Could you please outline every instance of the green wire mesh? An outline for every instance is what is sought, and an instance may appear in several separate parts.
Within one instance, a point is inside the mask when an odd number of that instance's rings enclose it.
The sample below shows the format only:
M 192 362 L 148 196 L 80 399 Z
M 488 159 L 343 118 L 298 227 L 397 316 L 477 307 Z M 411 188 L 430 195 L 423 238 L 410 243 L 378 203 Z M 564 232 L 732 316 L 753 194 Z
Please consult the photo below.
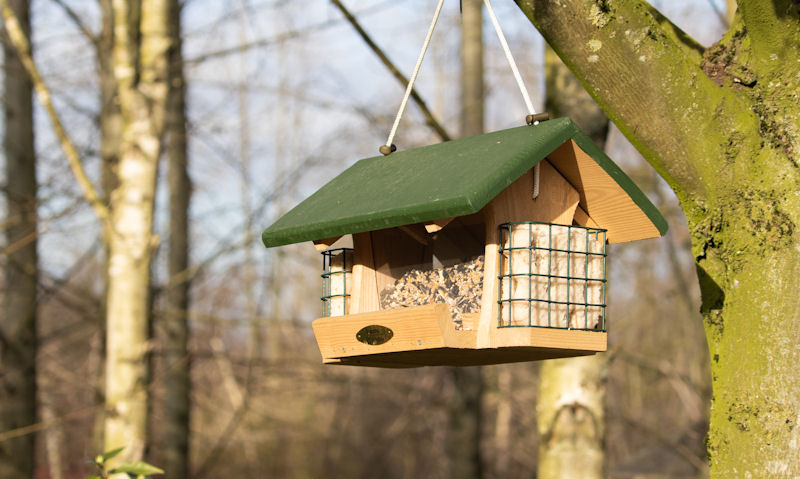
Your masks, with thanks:
M 500 225 L 498 292 L 498 327 L 542 327 L 579 330 L 605 331 L 606 283 L 606 229 L 536 222 L 512 222 Z
M 323 272 L 321 276 L 323 280 L 323 287 L 321 299 L 323 306 L 323 317 L 331 316 L 333 304 L 338 300 L 341 301 L 341 314 L 346 314 L 348 309 L 349 297 L 347 283 L 352 272 L 352 266 L 353 248 L 339 248 L 326 250 L 322 252 L 323 260 Z M 341 283 L 337 284 L 335 289 L 333 284 L 341 279 Z

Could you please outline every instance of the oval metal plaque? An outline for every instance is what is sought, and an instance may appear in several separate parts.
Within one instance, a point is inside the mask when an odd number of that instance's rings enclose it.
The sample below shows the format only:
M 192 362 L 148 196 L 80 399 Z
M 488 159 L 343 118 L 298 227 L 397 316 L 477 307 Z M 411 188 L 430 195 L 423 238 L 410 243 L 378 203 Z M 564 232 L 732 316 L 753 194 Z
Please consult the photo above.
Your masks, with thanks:
M 370 345 L 380 345 L 389 341 L 393 336 L 393 331 L 385 326 L 377 325 L 370 325 L 363 328 L 356 333 L 356 338 L 359 342 Z

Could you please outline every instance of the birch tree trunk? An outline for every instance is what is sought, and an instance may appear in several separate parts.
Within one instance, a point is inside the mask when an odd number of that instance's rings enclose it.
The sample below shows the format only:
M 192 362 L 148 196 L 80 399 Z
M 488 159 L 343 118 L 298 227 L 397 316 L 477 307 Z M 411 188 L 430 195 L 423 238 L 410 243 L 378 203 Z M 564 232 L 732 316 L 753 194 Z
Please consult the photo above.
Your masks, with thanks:
M 6 243 L 3 269 L 4 281 L 0 319 L 0 431 L 7 431 L 36 423 L 37 286 L 38 280 L 37 236 L 37 189 L 33 132 L 32 83 L 9 39 L 4 37 L 4 131 L 3 146 L 6 174 L 5 196 L 7 209 L 4 231 Z M 0 477 L 19 478 L 33 477 L 35 451 L 33 434 L 0 442 Z M 10 0 L 9 4 L 17 17 L 24 35 L 30 39 L 29 5 L 27 0 Z
M 483 400 L 484 382 L 481 367 L 451 368 L 455 392 L 450 407 L 450 425 L 448 433 L 447 455 L 450 466 L 449 477 L 470 478 L 483 478 L 483 462 L 481 448 L 481 441 L 483 417 Z M 461 61 L 461 136 L 465 137 L 483 133 L 484 113 L 483 50 L 482 31 L 482 9 L 483 5 L 481 0 L 463 0 L 462 5 Z
M 606 477 L 605 430 L 605 383 L 608 367 L 607 360 L 602 355 L 545 361 L 542 365 L 537 403 L 537 417 L 540 440 L 537 478 L 544 479 L 556 478 L 561 479 L 601 479 Z
M 599 479 L 606 477 L 605 430 L 605 397 L 608 362 L 607 354 L 545 361 L 541 364 L 539 391 L 537 399 L 537 421 L 540 440 L 539 446 L 538 479 Z M 545 52 L 546 82 L 546 110 L 554 117 L 569 116 L 600 146 L 604 146 L 608 128 L 608 118 L 589 96 L 551 48 L 547 47 Z
M 118 185 L 112 192 L 110 198 L 111 214 L 110 218 L 108 275 L 106 368 L 104 450 L 126 447 L 122 454 L 115 458 L 110 467 L 119 462 L 142 459 L 146 442 L 147 407 L 148 395 L 147 389 L 149 340 L 148 315 L 151 257 L 158 240 L 153 235 L 153 213 L 158 162 L 160 153 L 167 92 L 167 55 L 170 44 L 168 23 L 169 5 L 167 0 L 113 0 L 114 29 L 113 66 L 121 114 L 121 139 L 117 172 Z
M 114 21 L 112 0 L 98 0 L 101 12 L 101 31 L 96 40 L 96 61 L 100 92 L 100 112 L 98 120 L 100 133 L 101 177 L 101 194 L 103 203 L 109 208 L 110 194 L 118 185 L 116 174 L 120 149 L 121 125 L 121 116 L 116 82 L 113 69 Z M 101 321 L 98 327 L 97 347 L 93 347 L 92 355 L 97 353 L 100 357 L 96 364 L 98 374 L 91 374 L 97 384 L 94 401 L 99 406 L 105 403 L 104 385 L 105 381 L 104 360 L 105 356 L 106 330 L 105 322 Z M 105 417 L 105 412 L 102 407 L 97 407 L 92 436 L 92 451 L 103 451 L 103 436 Z M 101 302 L 101 313 L 105 319 L 107 310 L 108 266 L 110 242 L 109 229 L 104 228 L 104 258 L 105 264 L 103 285 L 105 289 Z
M 733 24 L 720 42 L 705 49 L 643 0 L 626 0 L 555 2 L 547 0 L 517 0 L 518 5 L 613 121 L 675 191 L 688 221 L 702 299 L 701 309 L 711 356 L 713 393 L 710 428 L 707 439 L 711 477 L 797 477 L 800 473 L 800 394 L 800 294 L 800 111 L 800 6 L 793 0 L 738 0 Z
M 170 0 L 169 20 L 171 45 L 169 52 L 169 98 L 166 115 L 169 203 L 169 229 L 168 278 L 165 313 L 161 323 L 165 334 L 164 346 L 166 374 L 164 378 L 165 396 L 165 441 L 163 446 L 164 468 L 174 479 L 186 479 L 189 475 L 190 387 L 190 363 L 188 347 L 189 332 L 188 325 L 189 295 L 190 281 L 187 273 L 189 265 L 189 213 L 191 185 L 187 170 L 186 89 L 183 71 L 181 32 L 181 3 L 177 0 Z

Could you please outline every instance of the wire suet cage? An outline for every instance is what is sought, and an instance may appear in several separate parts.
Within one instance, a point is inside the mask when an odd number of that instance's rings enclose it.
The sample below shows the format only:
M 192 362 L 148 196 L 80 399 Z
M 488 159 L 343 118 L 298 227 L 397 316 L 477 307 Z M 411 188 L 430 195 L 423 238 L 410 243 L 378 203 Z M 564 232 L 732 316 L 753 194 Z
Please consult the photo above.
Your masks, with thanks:
M 349 304 L 353 257 L 353 248 L 338 248 L 323 251 L 323 273 L 321 274 L 323 285 L 321 301 L 323 306 L 323 317 L 346 315 L 349 309 Z
M 606 286 L 606 229 L 526 221 L 505 223 L 499 226 L 500 232 L 498 290 L 498 327 L 538 327 L 602 331 L 606 330 L 605 308 Z

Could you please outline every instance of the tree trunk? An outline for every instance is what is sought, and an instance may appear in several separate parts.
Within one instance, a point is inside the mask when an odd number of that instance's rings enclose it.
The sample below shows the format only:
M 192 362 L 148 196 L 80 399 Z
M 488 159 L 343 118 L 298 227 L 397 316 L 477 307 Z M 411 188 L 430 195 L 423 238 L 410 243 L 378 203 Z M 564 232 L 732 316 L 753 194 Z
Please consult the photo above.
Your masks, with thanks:
M 605 405 L 608 356 L 602 353 L 594 356 L 550 360 L 541 363 L 539 393 L 537 397 L 537 421 L 540 440 L 539 446 L 538 479 L 599 479 L 606 477 L 605 430 Z M 547 47 L 545 54 L 546 78 L 546 109 L 553 117 L 570 116 L 601 148 L 605 143 L 608 127 L 608 120 L 603 112 L 589 96 L 551 48 Z
M 124 446 L 125 450 L 111 462 L 110 467 L 121 461 L 142 459 L 146 440 L 148 356 L 150 347 L 148 330 L 150 271 L 152 253 L 157 241 L 152 233 L 158 159 L 161 151 L 164 113 L 167 95 L 167 54 L 170 44 L 168 32 L 168 4 L 162 0 L 113 0 L 114 28 L 113 66 L 121 114 L 121 140 L 117 173 L 118 187 L 112 191 L 109 242 L 106 363 L 106 415 L 104 433 L 104 448 L 108 450 Z
M 484 79 L 482 11 L 483 5 L 482 0 L 462 0 L 462 19 L 460 59 L 461 59 L 461 80 L 460 101 L 461 105 L 460 126 L 460 137 L 466 137 L 484 133 L 484 101 L 485 97 L 484 84 Z
M 6 239 L 2 309 L 0 316 L 0 430 L 7 431 L 36 423 L 37 284 L 38 280 L 37 236 L 37 190 L 33 133 L 32 83 L 9 39 L 4 38 L 4 120 L 5 130 L 3 147 L 6 163 L 6 180 L 5 193 L 7 212 L 4 231 Z M 0 477 L 33 477 L 35 451 L 33 434 L 0 442 Z M 30 38 L 29 4 L 27 0 L 11 0 L 10 4 L 26 37 Z
M 545 361 L 542 365 L 537 403 L 537 418 L 540 441 L 537 477 L 541 479 L 559 478 L 568 479 L 576 478 L 599 479 L 606 477 L 605 436 L 605 383 L 608 367 L 607 359 L 601 356 L 583 357 Z
M 118 186 L 116 171 L 119 162 L 121 127 L 122 121 L 116 82 L 113 69 L 114 27 L 113 0 L 98 0 L 101 10 L 101 32 L 97 39 L 96 59 L 98 72 L 100 91 L 100 104 L 99 127 L 101 133 L 100 142 L 100 150 L 102 163 L 101 172 L 101 183 L 104 203 L 108 204 L 111 192 Z
M 648 4 L 637 0 L 554 2 L 543 0 L 516 0 L 518 4 L 613 121 L 673 188 L 687 217 L 702 296 L 702 311 L 712 362 L 713 395 L 710 428 L 707 441 L 712 477 L 796 477 L 800 472 L 800 426 L 800 349 L 797 345 L 800 334 L 800 233 L 797 226 L 800 221 L 800 117 L 798 112 L 800 65 L 800 7 L 791 0 L 739 0 L 734 23 L 721 41 L 706 50 Z
M 100 109 L 98 123 L 100 134 L 101 178 L 102 202 L 109 207 L 111 193 L 118 185 L 116 174 L 119 159 L 121 132 L 121 116 L 116 82 L 113 69 L 114 23 L 112 0 L 97 0 L 101 10 L 101 30 L 96 42 L 96 60 L 100 91 Z M 97 407 L 92 436 L 92 451 L 99 452 L 103 450 L 103 434 L 105 418 L 105 412 L 102 407 Z M 104 236 L 104 259 L 105 264 L 103 285 L 106 290 L 101 301 L 101 314 L 105 319 L 107 309 L 108 265 L 110 238 L 109 231 L 106 227 L 103 232 Z M 105 401 L 103 385 L 105 381 L 103 360 L 97 363 L 99 373 L 96 379 L 98 386 L 95 391 L 94 401 L 99 406 L 103 405 Z M 105 323 L 101 320 L 98 328 L 100 337 L 96 351 L 104 359 L 106 338 Z
M 477 367 L 451 369 L 455 392 L 450 407 L 450 422 L 447 449 L 448 460 L 450 464 L 449 477 L 470 478 L 483 478 L 483 461 L 481 451 L 481 442 L 483 415 L 482 403 L 484 386 L 482 368 Z M 483 133 L 484 111 L 483 53 L 482 30 L 482 0 L 463 0 L 462 5 L 461 65 L 461 136 L 466 137 Z
M 61 425 L 58 421 L 59 414 L 56 405 L 56 399 L 52 389 L 52 384 L 45 383 L 40 385 L 39 389 L 40 401 L 40 414 L 42 422 L 51 423 L 51 426 L 45 431 L 43 440 L 45 452 L 47 459 L 47 468 L 50 479 L 63 479 L 65 473 L 64 469 L 65 463 L 63 454 L 64 440 L 64 432 Z
M 168 263 L 168 282 L 166 296 L 166 306 L 162 324 L 165 335 L 164 349 L 166 374 L 164 378 L 165 398 L 164 443 L 163 447 L 164 469 L 175 479 L 186 479 L 189 475 L 190 379 L 188 340 L 189 336 L 188 319 L 190 282 L 187 272 L 189 265 L 189 210 L 191 186 L 187 168 L 186 92 L 183 70 L 181 34 L 181 9 L 179 0 L 170 0 L 170 36 L 172 43 L 169 56 L 169 101 L 166 114 L 166 120 L 169 198 L 169 217 L 170 221 Z

